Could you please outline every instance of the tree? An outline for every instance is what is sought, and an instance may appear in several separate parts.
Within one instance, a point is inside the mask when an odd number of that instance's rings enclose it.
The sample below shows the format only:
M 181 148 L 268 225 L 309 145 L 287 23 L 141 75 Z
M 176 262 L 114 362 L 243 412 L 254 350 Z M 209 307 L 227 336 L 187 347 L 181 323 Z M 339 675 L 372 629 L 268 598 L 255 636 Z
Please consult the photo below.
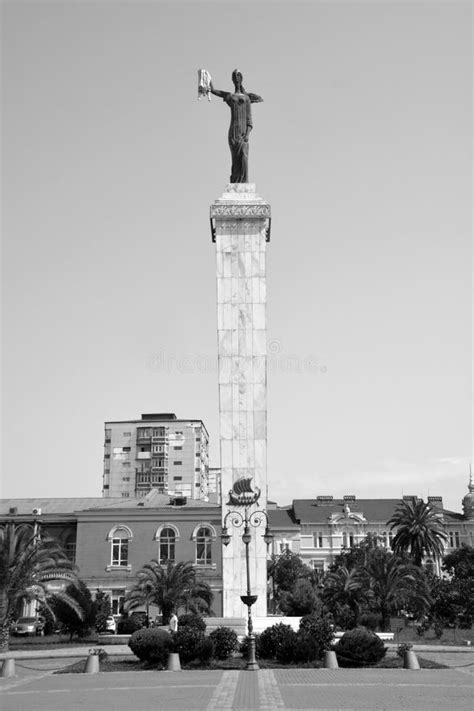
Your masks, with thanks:
M 317 594 L 316 589 L 318 581 L 314 571 L 306 565 L 298 555 L 286 549 L 280 556 L 273 555 L 267 566 L 267 576 L 271 584 L 274 613 L 278 607 L 285 614 L 289 614 L 286 610 L 302 606 L 308 610 L 312 605 L 308 603 L 308 598 L 305 604 L 300 596 L 314 598 Z M 300 582 L 305 581 L 309 584 L 304 584 Z M 300 614 L 311 614 L 309 612 Z
M 302 616 L 315 614 L 321 610 L 321 601 L 311 581 L 306 578 L 298 578 L 291 591 L 281 591 L 279 597 L 279 606 L 282 613 L 288 616 Z
M 452 578 L 448 581 L 450 599 L 453 604 L 453 608 L 458 610 L 457 618 L 456 622 L 463 628 L 470 628 L 474 619 L 474 547 L 463 544 L 462 547 L 446 555 L 443 561 L 443 570 Z
M 350 570 L 343 566 L 331 572 L 325 577 L 322 598 L 327 608 L 333 615 L 337 622 L 341 612 L 346 616 L 345 607 L 349 608 L 352 614 L 354 627 L 356 626 L 362 606 L 367 602 L 367 577 L 365 571 L 360 568 L 354 568 Z
M 0 627 L 1 641 L 0 648 L 4 651 L 9 649 L 10 624 L 23 599 L 37 599 L 48 608 L 52 596 L 48 589 L 48 583 L 52 580 L 65 580 L 71 583 L 76 581 L 76 568 L 56 541 L 49 537 L 41 537 L 26 526 L 18 526 L 11 521 L 0 527 Z M 66 591 L 56 593 L 56 598 L 61 600 L 82 614 L 77 603 Z
M 127 593 L 125 599 L 125 606 L 127 610 L 132 610 L 143 606 L 148 607 L 152 603 L 161 609 L 164 624 L 168 622 L 173 609 L 182 607 L 193 612 L 209 612 L 213 599 L 213 594 L 208 584 L 198 579 L 192 562 L 179 562 L 175 564 L 170 562 L 166 565 L 162 565 L 156 560 L 152 560 L 141 568 L 137 573 L 134 585 Z
M 95 616 L 95 629 L 100 633 L 106 631 L 106 625 L 107 619 L 111 614 L 111 604 L 109 595 L 98 589 L 94 600 Z
M 421 566 L 424 556 L 428 555 L 438 558 L 442 557 L 444 547 L 447 537 L 444 524 L 438 511 L 421 500 L 406 500 L 399 504 L 387 524 L 391 526 L 391 530 L 396 529 L 396 534 L 393 539 L 392 546 L 393 551 L 397 553 L 408 553 L 416 565 Z
M 366 570 L 369 593 L 368 597 L 372 608 L 380 612 L 382 620 L 381 625 L 382 632 L 390 629 L 390 615 L 402 607 L 416 610 L 418 616 L 427 609 L 431 601 L 429 590 L 425 575 L 421 568 L 383 548 L 374 548 L 369 552 L 366 565 Z
M 79 636 L 85 636 L 95 626 L 96 608 L 90 592 L 86 585 L 82 580 L 78 580 L 76 584 L 70 585 L 66 588 L 66 593 L 77 602 L 77 607 L 74 609 L 63 600 L 54 596 L 51 607 L 60 625 L 62 631 L 70 635 L 71 640 L 75 634 Z

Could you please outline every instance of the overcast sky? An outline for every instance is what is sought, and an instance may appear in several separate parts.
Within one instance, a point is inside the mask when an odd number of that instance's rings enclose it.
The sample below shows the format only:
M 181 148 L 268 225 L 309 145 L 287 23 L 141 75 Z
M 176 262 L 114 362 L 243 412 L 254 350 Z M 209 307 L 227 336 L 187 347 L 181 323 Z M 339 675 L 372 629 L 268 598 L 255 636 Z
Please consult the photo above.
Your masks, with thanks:
M 218 89 L 231 89 L 231 70 L 241 69 L 246 90 L 260 94 L 265 101 L 253 107 L 254 129 L 250 142 L 250 178 L 272 207 L 272 238 L 268 252 L 268 463 L 269 497 L 281 503 L 322 494 L 386 497 L 442 495 L 448 508 L 460 510 L 472 457 L 471 66 L 471 4 L 467 2 L 110 2 L 38 2 L 3 2 L 3 103 L 4 384 L 3 497 L 101 495 L 104 421 L 139 418 L 143 412 L 175 412 L 179 418 L 203 418 L 211 436 L 211 465 L 218 465 L 215 250 L 209 233 L 209 204 L 222 194 L 229 177 L 228 107 L 219 100 L 197 102 L 197 68 L 208 68 Z

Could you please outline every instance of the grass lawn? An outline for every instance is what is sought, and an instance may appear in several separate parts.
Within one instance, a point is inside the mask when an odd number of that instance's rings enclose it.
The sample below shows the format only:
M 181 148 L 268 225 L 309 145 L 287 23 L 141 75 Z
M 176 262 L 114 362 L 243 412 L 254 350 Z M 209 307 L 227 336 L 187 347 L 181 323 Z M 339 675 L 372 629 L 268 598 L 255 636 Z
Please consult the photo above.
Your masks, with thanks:
M 421 636 L 417 634 L 417 626 L 411 622 L 408 626 L 405 626 L 403 621 L 398 618 L 392 618 L 391 623 L 391 631 L 394 632 L 394 643 L 410 642 L 414 644 L 445 645 L 455 646 L 463 644 L 464 640 L 470 640 L 472 645 L 474 645 L 474 629 L 445 628 L 442 636 L 438 639 L 435 634 L 433 629 L 430 629 Z
M 100 662 L 100 672 L 107 672 L 144 671 L 157 670 L 155 666 L 149 665 L 135 658 L 124 658 L 114 657 Z M 246 661 L 240 655 L 226 660 L 212 662 L 208 665 L 194 663 L 187 665 L 182 665 L 182 669 L 191 670 L 244 670 Z M 303 664 L 286 665 L 270 660 L 262 660 L 257 660 L 261 669 L 310 668 L 323 668 L 323 662 L 318 662 Z M 399 669 L 403 667 L 403 661 L 397 656 L 391 656 L 386 658 L 372 668 Z M 81 660 L 55 672 L 54 674 L 83 673 L 85 668 L 86 660 Z M 421 669 L 436 669 L 447 668 L 446 666 L 435 662 L 418 658 Z

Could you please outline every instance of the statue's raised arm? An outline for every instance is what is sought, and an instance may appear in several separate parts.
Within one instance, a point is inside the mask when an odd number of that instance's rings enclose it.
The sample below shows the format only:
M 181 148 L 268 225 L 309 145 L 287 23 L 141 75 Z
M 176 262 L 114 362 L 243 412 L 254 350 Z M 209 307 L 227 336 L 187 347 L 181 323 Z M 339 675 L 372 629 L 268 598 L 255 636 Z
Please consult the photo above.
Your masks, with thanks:
M 198 95 L 200 99 L 205 93 L 210 100 L 210 93 L 223 99 L 231 111 L 231 119 L 228 136 L 228 140 L 232 158 L 231 183 L 248 183 L 248 143 L 249 135 L 253 127 L 251 107 L 251 103 L 258 103 L 263 101 L 262 97 L 256 94 L 246 92 L 242 83 L 242 73 L 236 69 L 232 74 L 232 79 L 234 86 L 234 91 L 227 92 L 215 89 L 209 72 L 202 69 L 198 71 L 199 77 Z

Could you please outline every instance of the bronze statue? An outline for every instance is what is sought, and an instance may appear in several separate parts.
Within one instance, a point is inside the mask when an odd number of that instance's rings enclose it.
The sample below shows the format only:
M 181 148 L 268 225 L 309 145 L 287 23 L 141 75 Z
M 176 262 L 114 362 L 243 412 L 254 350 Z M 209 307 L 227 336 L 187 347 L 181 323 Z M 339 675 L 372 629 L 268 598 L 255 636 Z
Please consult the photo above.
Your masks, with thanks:
M 248 183 L 248 168 L 249 134 L 253 127 L 251 109 L 251 104 L 263 101 L 261 97 L 255 94 L 246 92 L 242 83 L 242 73 L 236 69 L 232 72 L 232 80 L 234 84 L 234 92 L 228 92 L 214 89 L 212 81 L 207 71 L 204 80 L 208 84 L 199 88 L 199 94 L 211 93 L 222 98 L 231 109 L 231 119 L 228 136 L 228 140 L 232 158 L 232 163 L 230 183 Z

